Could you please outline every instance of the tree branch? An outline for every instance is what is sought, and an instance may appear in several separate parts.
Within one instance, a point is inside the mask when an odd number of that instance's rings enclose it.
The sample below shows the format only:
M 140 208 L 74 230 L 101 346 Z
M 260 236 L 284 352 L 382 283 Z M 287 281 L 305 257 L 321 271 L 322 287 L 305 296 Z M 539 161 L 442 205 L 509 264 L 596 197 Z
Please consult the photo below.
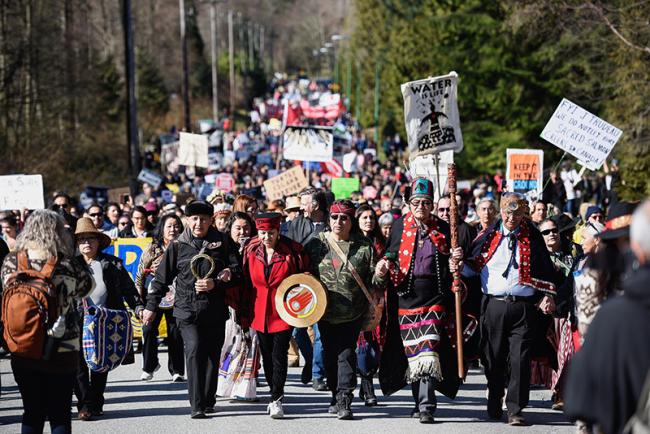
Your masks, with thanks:
M 625 36 L 621 34 L 611 22 L 605 14 L 602 9 L 590 2 L 586 2 L 586 6 L 596 12 L 601 18 L 613 33 L 627 46 L 636 50 L 642 51 L 650 54 L 650 47 L 638 45 L 628 40 Z

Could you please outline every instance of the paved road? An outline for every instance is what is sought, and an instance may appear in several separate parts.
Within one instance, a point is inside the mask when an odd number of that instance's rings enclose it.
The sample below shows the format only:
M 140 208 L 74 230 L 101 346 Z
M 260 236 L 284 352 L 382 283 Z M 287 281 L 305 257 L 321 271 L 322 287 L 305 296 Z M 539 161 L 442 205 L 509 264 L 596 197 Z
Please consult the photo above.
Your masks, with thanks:
M 524 428 L 510 427 L 501 422 L 485 421 L 485 379 L 479 370 L 471 371 L 456 400 L 440 398 L 435 425 L 422 425 L 416 420 L 409 418 L 412 402 L 410 391 L 405 389 L 390 397 L 379 396 L 380 406 L 366 408 L 357 398 L 353 404 L 354 421 L 338 421 L 335 416 L 327 414 L 328 393 L 316 392 L 300 383 L 300 368 L 290 368 L 284 407 L 286 420 L 271 420 L 265 413 L 269 390 L 264 386 L 258 392 L 261 399 L 259 403 L 243 403 L 220 399 L 217 403 L 218 413 L 205 420 L 190 420 L 185 383 L 171 383 L 167 372 L 159 371 L 153 381 L 146 383 L 139 380 L 141 359 L 137 354 L 136 365 L 121 367 L 109 374 L 104 417 L 99 420 L 84 422 L 73 419 L 73 431 L 79 433 L 201 433 L 206 432 L 277 433 L 354 432 L 375 433 L 420 432 L 443 429 L 448 433 L 505 433 L 519 431 L 529 433 L 575 433 L 575 428 L 569 424 L 561 413 L 549 409 L 550 392 L 541 390 L 532 390 L 530 407 L 526 411 L 527 421 L 532 425 Z M 20 433 L 21 400 L 7 359 L 0 361 L 0 373 L 2 377 L 2 396 L 0 400 L 0 433 Z M 161 355 L 161 365 L 166 366 L 166 353 Z

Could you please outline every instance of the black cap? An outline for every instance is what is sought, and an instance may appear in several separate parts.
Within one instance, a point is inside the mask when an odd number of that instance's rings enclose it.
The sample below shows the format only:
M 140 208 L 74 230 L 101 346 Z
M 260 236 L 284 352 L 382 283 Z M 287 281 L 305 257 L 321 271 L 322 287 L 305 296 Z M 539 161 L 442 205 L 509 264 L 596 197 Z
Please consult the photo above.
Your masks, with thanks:
M 185 212 L 186 216 L 203 215 L 212 216 L 214 211 L 213 205 L 205 201 L 199 200 L 194 200 L 187 204 L 185 208 Z
M 606 240 L 610 240 L 625 237 L 629 237 L 631 218 L 639 202 L 617 202 L 609 208 L 607 219 L 605 226 L 605 230 L 599 234 L 600 238 Z

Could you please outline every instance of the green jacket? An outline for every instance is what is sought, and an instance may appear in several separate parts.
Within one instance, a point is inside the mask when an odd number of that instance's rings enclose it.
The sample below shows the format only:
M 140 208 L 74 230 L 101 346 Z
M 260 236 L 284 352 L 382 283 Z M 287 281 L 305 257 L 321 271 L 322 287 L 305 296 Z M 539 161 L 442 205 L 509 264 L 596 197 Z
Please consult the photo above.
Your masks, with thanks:
M 368 301 L 363 291 L 359 286 L 345 264 L 335 259 L 336 269 L 333 263 L 333 258 L 338 258 L 335 252 L 331 250 L 324 232 L 319 234 L 306 244 L 305 250 L 310 259 L 311 268 L 310 272 L 321 281 L 327 290 L 328 300 L 327 308 L 322 320 L 335 324 L 350 322 L 359 318 L 367 311 Z M 369 291 L 373 291 L 375 286 L 383 286 L 384 282 L 374 276 L 376 260 L 370 240 L 360 234 L 352 234 L 349 241 L 344 241 L 337 243 L 363 280 Z

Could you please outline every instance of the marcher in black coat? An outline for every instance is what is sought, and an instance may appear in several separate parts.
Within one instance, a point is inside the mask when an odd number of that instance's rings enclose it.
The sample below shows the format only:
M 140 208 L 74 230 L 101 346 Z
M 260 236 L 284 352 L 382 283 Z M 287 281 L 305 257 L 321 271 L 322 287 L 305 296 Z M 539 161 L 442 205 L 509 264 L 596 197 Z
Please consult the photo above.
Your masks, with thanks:
M 645 237 L 650 223 L 650 202 L 646 201 L 634 215 L 630 230 L 631 244 L 640 265 L 623 284 L 623 295 L 608 299 L 599 310 L 590 326 L 583 346 L 573 358 L 566 386 L 564 411 L 573 420 L 579 419 L 599 426 L 604 433 L 621 433 L 629 418 L 634 414 L 644 381 L 650 369 L 650 289 L 648 285 L 650 278 L 650 250 L 641 246 L 640 239 Z

